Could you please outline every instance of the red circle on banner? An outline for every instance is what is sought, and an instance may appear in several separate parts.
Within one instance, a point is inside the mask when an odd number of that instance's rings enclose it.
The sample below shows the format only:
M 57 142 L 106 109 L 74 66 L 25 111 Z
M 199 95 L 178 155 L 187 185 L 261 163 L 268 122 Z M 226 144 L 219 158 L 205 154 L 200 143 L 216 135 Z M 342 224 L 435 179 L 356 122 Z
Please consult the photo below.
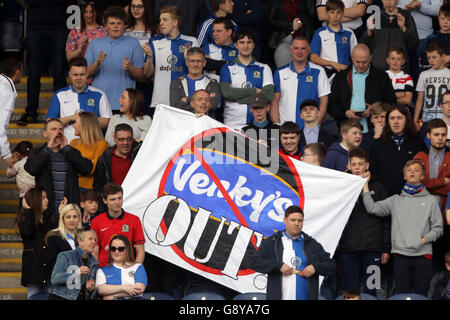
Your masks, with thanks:
M 176 154 L 172 157 L 164 171 L 158 191 L 158 198 L 164 195 L 164 189 L 170 174 L 174 165 L 182 154 L 190 149 L 202 166 L 212 177 L 216 175 L 205 161 L 195 146 L 195 142 L 212 134 L 225 134 L 229 132 L 235 134 L 241 134 L 224 127 L 219 128 L 208 129 L 188 140 Z M 181 249 L 175 244 L 171 245 L 171 247 L 178 256 L 195 268 L 211 274 L 219 275 L 223 275 L 221 270 L 204 265 L 187 257 Z M 294 176 L 298 194 L 299 194 L 299 207 L 303 209 L 304 207 L 304 192 L 300 177 L 295 166 L 289 157 L 282 154 L 279 154 Z M 231 199 L 226 190 L 222 189 L 221 192 L 224 197 L 227 201 L 241 225 L 248 227 L 248 224 L 237 208 L 236 204 Z M 243 269 L 238 272 L 237 276 L 243 276 L 255 273 L 255 271 L 251 269 Z M 167 227 L 163 219 L 160 225 L 162 231 L 166 236 L 167 232 Z M 256 248 L 256 238 L 253 234 L 251 241 Z

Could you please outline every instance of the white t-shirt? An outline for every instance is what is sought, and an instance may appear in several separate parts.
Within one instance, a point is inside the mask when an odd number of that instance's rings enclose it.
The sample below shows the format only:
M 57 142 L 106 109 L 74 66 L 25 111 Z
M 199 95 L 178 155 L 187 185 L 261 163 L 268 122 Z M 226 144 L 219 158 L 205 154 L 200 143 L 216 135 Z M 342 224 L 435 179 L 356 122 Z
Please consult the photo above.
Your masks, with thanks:
M 421 72 L 416 87 L 416 91 L 420 92 L 424 92 L 424 98 L 422 112 L 422 118 L 424 122 L 428 122 L 436 118 L 443 118 L 443 112 L 439 105 L 442 100 L 442 96 L 450 89 L 450 71 L 447 67 L 441 70 L 437 70 L 431 69 Z

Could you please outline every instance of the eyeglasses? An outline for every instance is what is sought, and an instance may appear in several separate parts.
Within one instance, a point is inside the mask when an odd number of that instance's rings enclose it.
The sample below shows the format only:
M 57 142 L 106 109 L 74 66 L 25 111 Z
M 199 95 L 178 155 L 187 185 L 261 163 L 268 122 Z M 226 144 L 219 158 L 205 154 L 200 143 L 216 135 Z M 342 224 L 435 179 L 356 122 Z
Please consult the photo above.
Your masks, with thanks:
M 125 142 L 132 142 L 133 138 L 132 137 L 124 138 L 118 138 L 116 137 L 117 140 L 122 143 Z
M 130 5 L 130 9 L 133 10 L 140 10 L 144 8 L 144 6 L 142 5 Z
M 126 248 L 125 246 L 119 247 L 111 246 L 110 249 L 111 252 L 115 252 L 117 250 L 120 252 L 124 252 Z

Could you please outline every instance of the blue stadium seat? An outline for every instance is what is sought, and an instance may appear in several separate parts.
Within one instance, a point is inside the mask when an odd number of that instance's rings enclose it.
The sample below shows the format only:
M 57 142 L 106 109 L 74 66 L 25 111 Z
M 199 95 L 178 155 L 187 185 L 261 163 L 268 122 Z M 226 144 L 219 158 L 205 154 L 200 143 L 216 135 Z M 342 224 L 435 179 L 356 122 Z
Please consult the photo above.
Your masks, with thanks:
M 319 300 L 329 300 L 327 298 L 321 295 L 319 295 Z
M 28 300 L 48 300 L 49 293 L 41 292 L 36 294 L 35 294 L 28 298 Z
M 235 296 L 232 300 L 266 300 L 266 294 L 264 293 L 255 292 L 253 293 L 242 293 Z
M 361 300 L 378 300 L 378 298 L 370 294 L 364 293 L 359 294 L 361 295 Z M 334 300 L 343 300 L 343 295 L 339 295 L 341 296 L 339 296 Z
M 401 294 L 396 294 L 392 296 L 391 296 L 386 300 L 428 300 L 428 298 L 422 295 L 413 293 L 399 293 Z
M 192 293 L 187 295 L 182 298 L 182 300 L 224 300 L 226 299 L 222 296 L 216 293 L 210 292 L 199 292 L 195 293 Z
M 149 293 L 144 293 L 143 296 L 143 300 L 174 300 L 176 299 L 172 296 L 166 293 L 158 292 L 151 292 Z

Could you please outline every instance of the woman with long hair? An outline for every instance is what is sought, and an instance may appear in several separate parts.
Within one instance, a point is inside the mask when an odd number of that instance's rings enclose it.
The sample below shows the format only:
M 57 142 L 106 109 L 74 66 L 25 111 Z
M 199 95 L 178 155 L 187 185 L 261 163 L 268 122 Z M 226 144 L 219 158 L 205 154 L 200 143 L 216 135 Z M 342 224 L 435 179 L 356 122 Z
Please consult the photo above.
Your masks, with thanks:
M 54 229 L 48 232 L 45 237 L 45 242 L 47 245 L 48 250 L 47 259 L 47 274 L 49 280 L 58 255 L 60 252 L 72 250 L 76 249 L 76 234 L 78 229 L 82 228 L 81 209 L 75 204 L 67 204 L 67 199 L 65 198 L 61 203 L 59 209 L 59 222 L 57 228 Z
M 69 142 L 72 147 L 80 151 L 82 156 L 92 161 L 93 167 L 90 173 L 83 176 L 79 176 L 79 183 L 80 193 L 88 189 L 93 189 L 93 175 L 98 159 L 103 153 L 107 149 L 108 145 L 104 139 L 100 126 L 98 118 L 93 112 L 81 112 L 77 113 L 75 122 L 73 126 L 75 130 L 75 136 L 80 137 Z
M 46 191 L 41 187 L 34 187 L 27 191 L 22 200 L 22 206 L 17 217 L 17 224 L 23 244 L 21 284 L 27 288 L 27 294 L 28 298 L 36 294 L 47 292 L 47 278 L 46 273 L 47 249 L 44 240 L 45 234 L 56 226 L 57 220 L 57 215 L 48 210 L 48 201 Z
M 138 141 L 143 141 L 151 125 L 151 117 L 141 112 L 144 102 L 143 93 L 139 89 L 127 88 L 123 92 L 119 100 L 121 106 L 120 111 L 121 113 L 113 116 L 110 121 L 105 136 L 105 138 L 109 146 L 115 146 L 113 135 L 116 125 L 121 123 L 125 123 L 131 126 L 133 130 L 133 138 Z
M 404 185 L 404 178 L 402 170 L 407 161 L 412 159 L 419 151 L 426 151 L 427 149 L 425 144 L 418 134 L 413 122 L 411 114 L 407 106 L 400 104 L 394 104 L 386 114 L 386 123 L 380 138 L 375 140 L 372 145 L 370 151 L 370 172 L 378 177 L 388 190 L 388 196 L 400 193 Z
M 135 262 L 134 253 L 129 240 L 126 236 L 117 234 L 112 237 L 109 246 L 109 250 L 108 265 L 99 269 L 96 278 L 96 285 L 99 295 L 103 296 L 104 300 L 139 299 L 141 299 L 144 291 L 147 285 L 147 276 L 143 265 Z
M 98 22 L 97 12 L 94 1 L 85 2 L 83 1 L 81 5 L 81 23 L 80 28 L 75 28 L 71 30 L 67 39 L 66 46 L 66 57 L 68 62 L 75 57 L 83 57 L 87 49 L 89 43 L 94 39 L 103 37 L 107 35 L 106 31 Z
M 153 11 L 154 1 L 146 0 L 131 0 L 128 9 L 129 7 L 127 18 L 127 28 L 124 35 L 135 38 L 140 42 L 141 46 L 143 46 L 148 43 L 151 36 L 155 35 L 155 30 L 157 30 L 156 23 L 153 17 Z M 153 80 L 147 77 L 142 80 L 136 82 L 136 87 L 144 93 L 144 103 L 142 111 L 149 113 L 149 108 L 151 102 L 153 87 Z M 144 51 L 143 53 L 145 58 Z

